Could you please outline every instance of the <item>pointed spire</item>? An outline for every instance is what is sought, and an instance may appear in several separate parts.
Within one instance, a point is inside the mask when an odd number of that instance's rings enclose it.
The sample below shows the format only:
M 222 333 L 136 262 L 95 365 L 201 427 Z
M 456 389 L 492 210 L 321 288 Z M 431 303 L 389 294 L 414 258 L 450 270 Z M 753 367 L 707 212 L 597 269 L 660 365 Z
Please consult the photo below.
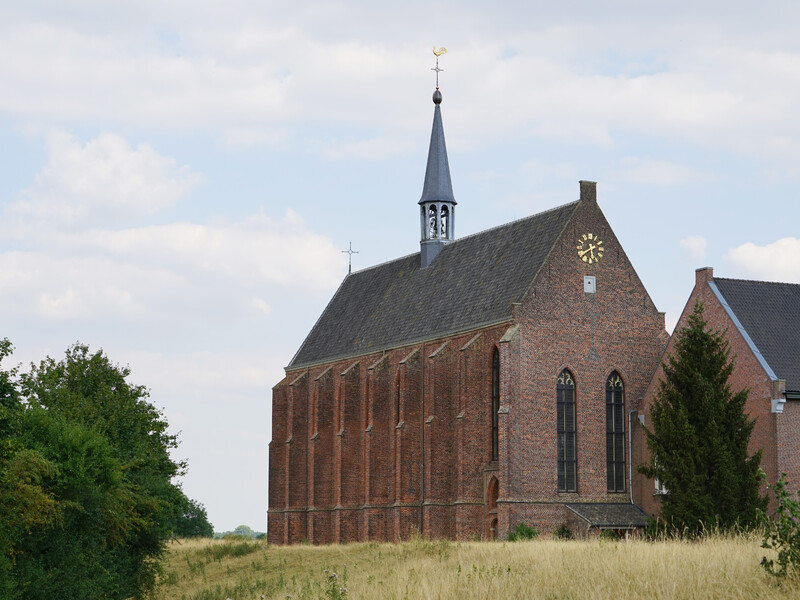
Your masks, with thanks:
M 437 88 L 433 96 L 433 101 L 435 105 L 434 116 L 428 156 L 423 190 L 419 205 L 431 201 L 442 201 L 456 204 L 453 193 L 446 147 L 440 107 L 443 95 Z
M 432 98 L 435 105 L 433 123 L 422 195 L 419 201 L 421 238 L 420 243 L 420 268 L 427 268 L 446 245 L 455 239 L 455 208 L 456 202 L 453 194 L 440 107 L 442 97 L 438 83 L 438 76 L 440 71 L 438 57 L 447 52 L 444 47 L 438 49 L 434 46 L 433 52 L 436 57 L 436 88 Z

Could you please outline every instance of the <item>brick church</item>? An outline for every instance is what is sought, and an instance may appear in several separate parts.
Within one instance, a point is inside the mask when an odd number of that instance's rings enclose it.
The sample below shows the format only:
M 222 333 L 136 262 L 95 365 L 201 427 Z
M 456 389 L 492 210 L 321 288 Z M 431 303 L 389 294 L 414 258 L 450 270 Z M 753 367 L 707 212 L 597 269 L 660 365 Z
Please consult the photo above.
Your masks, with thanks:
M 285 371 L 287 376 L 274 387 L 269 465 L 268 540 L 273 543 L 399 540 L 418 532 L 433 538 L 486 539 L 501 537 L 522 520 L 548 532 L 566 522 L 573 530 L 608 527 L 624 530 L 643 525 L 645 515 L 633 501 L 631 447 L 642 443 L 632 421 L 669 339 L 663 320 L 599 207 L 594 182 L 581 181 L 579 200 L 489 230 L 456 240 L 456 203 L 451 184 L 440 106 L 443 98 L 437 87 L 430 147 L 419 210 L 420 253 L 348 274 Z

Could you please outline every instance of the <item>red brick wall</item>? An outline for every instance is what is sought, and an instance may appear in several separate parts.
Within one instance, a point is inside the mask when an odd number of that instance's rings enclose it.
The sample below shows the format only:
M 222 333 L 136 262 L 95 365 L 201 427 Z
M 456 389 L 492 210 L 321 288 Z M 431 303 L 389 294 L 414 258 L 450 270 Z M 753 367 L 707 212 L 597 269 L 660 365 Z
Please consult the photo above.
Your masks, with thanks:
M 320 366 L 304 371 L 291 372 L 273 391 L 273 440 L 270 444 L 270 491 L 269 538 L 272 543 L 292 543 L 308 539 L 316 544 L 368 539 L 389 540 L 405 539 L 422 528 L 428 537 L 472 539 L 485 534 L 484 473 L 497 470 L 491 461 L 491 410 L 490 381 L 491 353 L 508 325 L 499 326 L 377 354 Z M 423 455 L 425 460 L 424 506 L 421 512 Z M 288 444 L 287 422 L 292 422 L 292 441 Z M 308 489 L 307 512 L 304 490 Z
M 800 486 L 800 400 L 788 400 L 784 406 L 783 414 L 776 415 L 777 428 L 776 429 L 778 454 L 777 459 L 777 473 L 786 472 L 790 490 L 796 492 Z
M 282 381 L 273 391 L 272 420 L 272 439 L 269 444 L 269 477 L 268 482 L 269 506 L 286 508 L 285 490 L 286 472 L 285 448 L 287 417 L 287 388 Z M 284 514 L 280 513 L 268 518 L 268 538 L 276 543 L 287 543 L 288 541 L 285 536 Z

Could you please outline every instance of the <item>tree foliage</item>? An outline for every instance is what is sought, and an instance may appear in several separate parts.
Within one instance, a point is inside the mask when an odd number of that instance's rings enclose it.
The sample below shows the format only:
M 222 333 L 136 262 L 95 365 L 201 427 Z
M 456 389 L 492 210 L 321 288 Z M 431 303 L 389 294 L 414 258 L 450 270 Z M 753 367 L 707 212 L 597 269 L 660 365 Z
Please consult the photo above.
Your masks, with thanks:
M 650 413 L 651 429 L 645 430 L 650 453 L 650 462 L 639 470 L 649 477 L 658 478 L 668 491 L 662 498 L 662 519 L 671 532 L 692 536 L 710 528 L 725 530 L 753 527 L 756 523 L 758 510 L 765 509 L 767 498 L 759 493 L 761 452 L 748 456 L 748 442 L 755 423 L 745 411 L 749 389 L 733 393 L 728 382 L 734 368 L 728 344 L 722 332 L 708 330 L 702 303 L 697 302 L 686 326 L 677 332 L 674 350 L 667 360 Z
M 172 535 L 180 538 L 203 537 L 212 537 L 214 533 L 213 527 L 208 520 L 206 509 L 203 505 L 187 497 L 181 490 L 177 490 L 178 494 L 172 505 L 172 512 L 169 523 Z
M 509 542 L 531 540 L 536 539 L 539 535 L 538 529 L 534 526 L 528 526 L 525 522 L 520 522 L 513 531 L 509 531 L 507 538 Z
M 154 583 L 160 557 L 170 533 L 189 515 L 196 521 L 205 520 L 205 512 L 199 513 L 174 480 L 186 467 L 169 456 L 178 443 L 175 436 L 167 433 L 167 421 L 149 402 L 146 388 L 128 383 L 129 369 L 113 364 L 102 351 L 91 353 L 86 345 L 71 345 L 62 361 L 47 358 L 24 374 L 0 370 L 0 595 L 4 598 L 126 598 L 143 595 Z M 0 339 L 0 360 L 11 354 L 10 342 Z
M 782 473 L 778 481 L 770 487 L 775 494 L 776 508 L 774 515 L 767 517 L 764 513 L 764 535 L 761 547 L 775 552 L 775 558 L 762 557 L 761 564 L 767 572 L 778 578 L 784 578 L 788 575 L 797 575 L 800 571 L 800 493 L 794 499 L 787 489 L 786 474 Z

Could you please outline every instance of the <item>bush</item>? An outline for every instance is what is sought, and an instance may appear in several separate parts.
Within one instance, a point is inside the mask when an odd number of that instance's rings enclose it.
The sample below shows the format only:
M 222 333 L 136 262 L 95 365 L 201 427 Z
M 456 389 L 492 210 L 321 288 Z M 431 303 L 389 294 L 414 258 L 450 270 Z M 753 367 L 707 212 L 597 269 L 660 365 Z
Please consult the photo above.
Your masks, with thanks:
M 777 507 L 776 511 L 771 518 L 762 513 L 765 523 L 765 532 L 761 547 L 777 551 L 777 559 L 762 558 L 761 564 L 767 572 L 776 577 L 783 578 L 790 572 L 796 574 L 800 573 L 800 491 L 797 499 L 792 499 L 786 488 L 786 474 L 782 473 L 780 479 L 772 486 L 768 486 L 774 491 Z
M 670 537 L 670 530 L 665 522 L 659 517 L 648 517 L 642 534 L 644 539 L 648 541 L 661 541 Z
M 620 537 L 619 533 L 615 530 L 611 529 L 604 529 L 599 532 L 598 539 L 602 541 L 619 541 Z
M 566 523 L 564 523 L 554 530 L 553 535 L 553 539 L 562 540 L 570 540 L 574 539 L 573 533 Z
M 509 532 L 507 540 L 512 542 L 517 541 L 532 540 L 538 538 L 539 532 L 535 527 L 527 526 L 524 522 L 520 522 L 513 531 Z

